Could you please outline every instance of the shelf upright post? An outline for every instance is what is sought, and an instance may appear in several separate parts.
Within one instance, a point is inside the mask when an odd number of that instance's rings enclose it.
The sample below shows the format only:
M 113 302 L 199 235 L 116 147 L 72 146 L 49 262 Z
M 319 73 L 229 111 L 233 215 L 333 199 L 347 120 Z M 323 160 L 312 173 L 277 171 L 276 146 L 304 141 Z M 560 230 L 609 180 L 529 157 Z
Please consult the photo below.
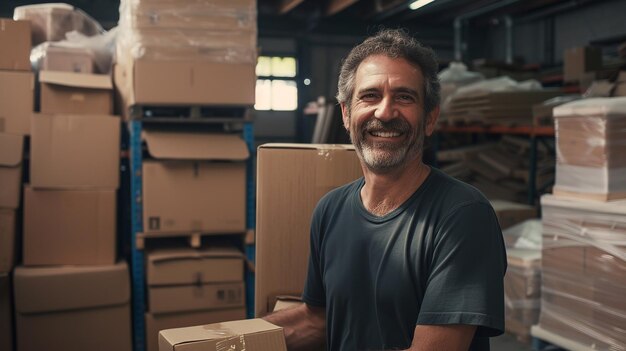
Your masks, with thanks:
M 535 203 L 536 191 L 536 187 L 537 149 L 537 139 L 538 137 L 533 130 L 530 135 L 530 156 L 529 173 L 528 204 L 534 207 Z
M 145 310 L 144 265 L 144 256 L 143 251 L 137 249 L 136 235 L 143 232 L 143 224 L 142 220 L 143 216 L 142 193 L 142 143 L 141 138 L 142 122 L 138 120 L 130 120 L 128 124 L 130 140 L 129 145 L 131 188 L 131 233 L 130 231 L 131 252 L 132 305 L 133 335 L 134 351 L 145 351 L 145 323 L 144 314 Z
M 248 147 L 250 156 L 247 161 L 246 170 L 246 228 L 249 230 L 255 230 L 256 222 L 256 199 L 255 176 L 255 169 L 256 151 L 254 139 L 253 122 L 245 122 L 243 130 L 243 137 Z M 247 317 L 253 319 L 255 310 L 254 303 L 255 279 L 254 272 L 247 268 L 245 275 L 246 287 L 246 295 Z M 248 261 L 254 264 L 255 260 L 255 243 L 244 243 L 245 254 Z

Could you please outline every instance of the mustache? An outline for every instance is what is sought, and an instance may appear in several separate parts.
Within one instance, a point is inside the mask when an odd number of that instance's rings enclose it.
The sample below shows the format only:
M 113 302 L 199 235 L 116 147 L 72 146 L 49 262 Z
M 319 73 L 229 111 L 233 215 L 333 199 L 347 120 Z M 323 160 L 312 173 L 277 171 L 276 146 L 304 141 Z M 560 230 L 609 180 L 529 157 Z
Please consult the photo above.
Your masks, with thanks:
M 376 118 L 372 118 L 367 121 L 362 125 L 361 129 L 362 133 L 365 133 L 379 131 L 388 131 L 392 132 L 405 133 L 410 131 L 411 127 L 405 119 L 398 118 L 387 121 L 382 121 Z

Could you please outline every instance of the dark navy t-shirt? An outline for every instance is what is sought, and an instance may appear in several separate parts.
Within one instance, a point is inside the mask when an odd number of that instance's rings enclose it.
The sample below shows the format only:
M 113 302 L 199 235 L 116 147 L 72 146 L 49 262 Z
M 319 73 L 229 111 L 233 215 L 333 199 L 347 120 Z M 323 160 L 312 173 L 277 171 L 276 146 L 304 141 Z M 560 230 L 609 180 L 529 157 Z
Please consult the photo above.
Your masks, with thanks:
M 416 324 L 466 324 L 478 326 L 470 350 L 489 350 L 488 337 L 501 334 L 504 329 L 504 304 L 503 279 L 506 268 L 506 254 L 500 228 L 491 205 L 479 191 L 433 168 L 428 177 L 415 193 L 402 206 L 381 218 L 370 214 L 361 203 L 360 190 L 364 184 L 363 178 L 332 191 L 322 198 L 314 212 L 311 228 L 311 252 L 303 299 L 309 305 L 326 307 L 327 320 L 327 341 L 329 350 L 382 350 L 405 349 L 410 347 Z

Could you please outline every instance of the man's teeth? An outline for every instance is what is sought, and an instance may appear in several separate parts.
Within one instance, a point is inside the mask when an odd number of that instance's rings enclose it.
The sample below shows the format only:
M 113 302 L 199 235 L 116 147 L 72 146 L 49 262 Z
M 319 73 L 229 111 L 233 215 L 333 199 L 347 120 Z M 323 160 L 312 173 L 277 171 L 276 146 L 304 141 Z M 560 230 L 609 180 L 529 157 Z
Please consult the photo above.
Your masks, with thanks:
M 371 133 L 373 136 L 380 137 L 388 138 L 400 136 L 400 133 L 396 132 L 386 132 L 376 131 L 372 131 Z

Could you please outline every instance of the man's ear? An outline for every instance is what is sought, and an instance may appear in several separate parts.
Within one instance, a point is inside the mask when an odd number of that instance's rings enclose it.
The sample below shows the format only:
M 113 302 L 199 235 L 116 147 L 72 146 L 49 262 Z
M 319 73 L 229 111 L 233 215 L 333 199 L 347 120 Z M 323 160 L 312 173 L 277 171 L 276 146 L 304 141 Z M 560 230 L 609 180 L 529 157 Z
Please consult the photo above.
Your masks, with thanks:
M 440 115 L 440 106 L 436 106 L 435 108 L 428 113 L 425 127 L 426 136 L 431 136 L 433 133 L 435 129 L 439 115 Z
M 350 122 L 349 109 L 346 104 L 346 103 L 341 102 L 340 105 L 342 114 L 342 118 L 344 127 L 348 132 L 350 127 Z

